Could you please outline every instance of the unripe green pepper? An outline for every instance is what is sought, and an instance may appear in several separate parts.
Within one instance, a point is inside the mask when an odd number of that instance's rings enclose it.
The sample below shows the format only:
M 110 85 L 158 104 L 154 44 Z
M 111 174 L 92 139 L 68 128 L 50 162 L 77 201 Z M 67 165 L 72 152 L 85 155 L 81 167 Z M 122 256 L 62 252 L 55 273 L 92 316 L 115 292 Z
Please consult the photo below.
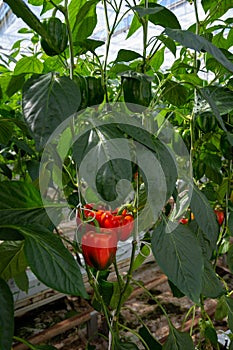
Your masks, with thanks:
M 215 117 L 212 113 L 206 112 L 207 113 L 203 113 L 196 118 L 196 124 L 197 126 L 202 132 L 207 133 L 215 130 L 217 126 L 217 122 Z
M 127 71 L 129 72 L 124 72 L 121 76 L 121 81 L 123 90 L 124 100 L 126 102 L 127 106 L 130 110 L 134 112 L 138 110 L 138 108 L 133 106 L 133 104 L 148 107 L 150 103 L 152 98 L 151 87 L 151 77 L 148 76 L 144 74 L 135 72 L 136 71 Z
M 62 23 L 61 20 L 55 17 L 51 17 L 43 22 L 43 26 L 44 26 L 53 44 L 52 48 L 47 41 L 43 38 L 41 40 L 41 46 L 45 52 L 48 56 L 54 56 L 60 54 L 66 49 L 68 41 L 68 36 L 66 24 Z
M 80 105 L 78 109 L 78 111 L 85 109 L 88 105 L 88 86 L 87 81 L 85 77 L 79 74 L 75 74 L 73 79 L 74 81 L 79 87 L 81 95 L 81 101 Z
M 91 107 L 91 106 L 100 104 L 103 102 L 104 98 L 104 90 L 102 84 L 101 77 L 87 76 L 86 75 L 86 79 L 88 91 L 88 99 L 87 106 Z

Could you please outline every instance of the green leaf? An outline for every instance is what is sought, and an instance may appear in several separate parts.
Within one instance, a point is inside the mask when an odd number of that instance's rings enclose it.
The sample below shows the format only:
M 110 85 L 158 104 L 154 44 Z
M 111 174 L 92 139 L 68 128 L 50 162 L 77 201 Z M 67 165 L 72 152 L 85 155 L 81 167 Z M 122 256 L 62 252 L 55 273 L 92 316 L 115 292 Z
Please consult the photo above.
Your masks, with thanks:
M 220 321 L 227 317 L 228 313 L 228 307 L 226 302 L 226 298 L 224 294 L 219 300 L 218 300 L 215 312 L 214 317 L 217 321 L 220 320 Z
M 16 65 L 14 69 L 14 75 L 28 74 L 29 73 L 35 74 L 39 74 L 43 72 L 43 64 L 37 57 L 33 56 L 29 57 L 28 56 L 21 58 L 16 64 Z
M 162 35 L 157 36 L 158 39 L 172 52 L 175 57 L 176 55 L 176 46 L 173 40 L 172 40 L 168 37 L 165 36 L 161 34 Z
M 122 292 L 121 291 L 118 282 L 114 282 L 113 285 L 113 292 L 110 303 L 110 307 L 114 310 L 117 308 L 119 300 L 120 297 Z M 133 287 L 130 285 L 129 284 L 122 298 L 122 302 L 121 305 L 125 304 L 124 303 L 129 297 L 133 290 Z
M 62 206 L 51 203 L 45 202 L 43 203 L 39 192 L 32 184 L 24 182 L 18 181 L 5 181 L 0 183 L 0 209 L 1 225 L 29 225 L 43 222 L 44 227 L 50 227 L 56 225 L 60 222 L 61 218 L 61 210 Z M 45 210 L 46 209 L 49 214 L 49 218 Z M 52 224 L 50 219 L 51 217 L 53 221 L 53 225 Z M 1 227 L 0 230 L 1 233 Z
M 204 194 L 194 185 L 193 187 L 193 191 L 191 200 L 190 205 L 191 211 L 194 213 L 195 219 L 198 225 L 201 229 L 206 235 L 211 245 L 212 249 L 214 249 L 215 248 L 218 237 L 219 229 L 215 214 L 208 201 Z
M 7 144 L 11 138 L 13 131 L 13 126 L 12 122 L 8 119 L 0 119 L 0 144 L 7 145 Z
M 154 229 L 152 236 L 152 251 L 157 262 L 168 278 L 173 283 L 186 295 L 192 300 L 197 303 L 199 302 L 199 298 L 201 291 L 202 277 L 203 261 L 201 249 L 195 235 L 186 226 L 181 224 L 177 226 L 172 227 L 172 222 L 170 228 L 166 223 L 162 222 Z M 168 255 L 170 259 L 167 259 Z
M 217 298 L 224 294 L 225 293 L 225 289 L 224 289 L 222 284 L 216 274 L 211 263 L 205 259 L 204 264 L 204 270 L 202 278 L 202 293 L 205 297 L 212 298 Z
M 162 345 L 153 337 L 148 328 L 144 325 L 142 325 L 139 329 L 138 333 L 143 339 L 147 345 L 148 345 L 149 349 L 157 350 L 161 350 L 162 349 Z
M 99 1 L 100 0 L 90 0 L 86 2 L 85 2 L 81 8 L 79 8 L 79 10 L 76 15 L 75 21 L 71 27 L 72 29 L 72 33 L 74 42 L 77 41 L 81 41 L 86 39 L 92 34 L 94 29 L 95 29 L 97 22 L 96 6 Z
M 227 256 L 227 262 L 228 266 L 232 273 L 233 273 L 233 245 L 230 245 L 230 248 L 228 249 Z
M 228 325 L 232 333 L 233 331 L 233 299 L 232 299 L 229 297 L 225 297 L 225 301 L 227 305 L 228 309 Z
M 230 212 L 229 215 L 228 222 L 229 230 L 232 237 L 233 235 L 233 212 Z
M 38 151 L 42 149 L 48 139 L 58 126 L 67 118 L 77 111 L 81 101 L 81 96 L 79 87 L 69 78 L 65 76 L 60 76 L 57 74 L 52 72 L 44 75 L 34 76 L 27 81 L 23 89 L 23 99 L 22 103 L 25 120 L 35 140 Z
M 139 349 L 136 344 L 135 344 L 131 342 L 127 342 L 120 340 L 121 339 L 117 337 L 119 336 L 115 336 L 114 339 L 114 346 L 115 344 L 114 349 L 117 350 L 139 350 Z
M 170 80 L 168 81 L 166 81 L 163 86 L 164 90 L 163 91 L 163 97 L 170 103 L 178 107 L 180 107 L 186 103 L 188 95 L 187 90 L 184 86 L 174 81 Z
M 0 303 L 1 307 L 0 320 L 0 349 L 5 350 L 11 350 L 13 334 L 14 334 L 14 306 L 13 297 L 9 287 L 6 282 L 2 279 L 0 277 Z
M 170 27 L 168 28 L 179 29 L 181 28 L 178 20 L 174 13 L 166 8 L 158 4 L 152 3 L 149 2 L 149 6 L 153 8 L 154 9 L 161 9 L 159 12 L 153 13 L 148 16 L 150 23 L 151 21 L 154 25 L 158 25 L 161 26 L 165 28 Z
M 163 48 L 157 51 L 150 60 L 150 64 L 156 72 L 157 71 L 158 71 L 163 63 L 164 61 L 164 53 L 165 49 L 163 46 Z
M 136 52 L 131 50 L 121 49 L 118 51 L 117 58 L 116 57 L 115 62 L 129 62 L 142 57 L 139 53 Z
M 29 281 L 27 273 L 24 271 L 19 274 L 15 276 L 14 275 L 14 280 L 18 288 L 26 293 L 28 293 L 29 285 Z
M 80 171 L 81 171 L 83 179 L 94 193 L 100 195 L 103 200 L 112 201 L 117 200 L 117 206 L 121 205 L 129 193 L 129 188 L 127 189 L 124 181 L 119 182 L 118 180 L 127 179 L 131 182 L 132 174 L 132 170 L 131 163 L 126 159 L 131 159 L 127 142 L 123 133 L 118 129 L 116 124 L 112 123 L 107 125 L 99 126 L 96 124 L 94 129 L 87 132 L 80 136 L 73 146 L 73 156 L 79 166 L 81 165 Z M 121 147 L 121 153 L 117 147 L 116 149 L 115 139 L 120 139 L 127 144 L 126 147 Z M 93 119 L 92 123 L 93 127 L 95 123 Z M 85 157 L 85 163 L 82 161 Z M 85 169 L 92 169 L 88 171 Z
M 105 42 L 103 41 L 91 39 L 90 40 L 89 38 L 82 41 L 76 41 L 74 44 L 75 49 L 75 53 L 76 55 L 80 55 L 84 54 L 89 51 L 92 52 L 94 52 L 96 49 L 97 48 L 105 44 Z
M 202 0 L 201 3 L 206 14 L 209 10 L 209 14 L 210 22 L 213 22 L 214 20 L 219 18 L 223 16 L 228 10 L 232 8 L 232 1 L 230 0 L 220 0 L 222 1 L 216 0 Z
M 226 57 L 222 52 L 222 51 L 212 44 L 209 41 L 202 37 L 187 30 L 183 30 L 177 29 L 166 28 L 165 31 L 168 36 L 174 40 L 175 40 L 180 43 L 184 47 L 193 49 L 197 51 L 201 51 L 203 50 L 209 53 L 210 54 L 227 69 L 232 72 L 233 72 L 233 65 Z
M 132 271 L 137 270 L 147 258 L 150 255 L 151 251 L 150 247 L 147 245 L 143 245 L 142 243 L 140 250 L 140 251 L 136 257 L 133 263 Z
M 29 265 L 32 271 L 38 278 L 38 279 L 51 288 L 52 288 L 66 294 L 76 295 L 88 298 L 83 282 L 81 273 L 78 264 L 72 255 L 59 238 L 42 226 L 38 225 L 34 225 L 29 228 L 23 227 L 18 228 L 21 233 L 25 238 L 25 254 Z
M 218 344 L 218 339 L 217 334 L 215 328 L 211 327 L 213 326 L 208 325 L 205 329 L 205 330 L 204 334 L 206 339 L 207 339 L 211 342 L 212 346 L 213 344 L 216 348 Z
M 25 271 L 27 267 L 27 264 L 24 253 L 24 241 L 17 241 L 15 242 L 11 241 L 7 241 L 0 244 L 0 254 L 1 258 L 0 263 L 0 275 L 3 279 L 7 281 L 11 278 Z
M 19 74 L 21 75 L 15 75 L 17 76 L 12 75 L 8 85 L 7 88 L 6 92 L 8 97 L 12 97 L 15 93 L 22 89 L 22 87 L 25 81 L 25 75 L 23 74 Z
M 165 343 L 162 348 L 164 350 L 195 350 L 195 349 L 191 336 L 187 333 L 181 332 L 170 326 L 170 330 L 169 335 Z

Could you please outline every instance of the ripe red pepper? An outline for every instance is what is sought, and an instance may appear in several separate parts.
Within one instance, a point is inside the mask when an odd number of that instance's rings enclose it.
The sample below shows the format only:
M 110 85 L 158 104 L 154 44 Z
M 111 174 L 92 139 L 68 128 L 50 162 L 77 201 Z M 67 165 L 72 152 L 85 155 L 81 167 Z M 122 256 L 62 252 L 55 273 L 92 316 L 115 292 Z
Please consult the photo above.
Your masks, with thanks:
M 123 215 L 121 222 L 121 226 L 118 230 L 118 239 L 122 241 L 126 241 L 130 236 L 133 230 L 134 226 L 134 219 L 132 215 L 128 214 L 124 216 Z
M 214 211 L 216 215 L 217 219 L 218 222 L 220 226 L 222 225 L 225 217 L 224 211 L 222 210 L 215 209 Z
M 104 230 L 99 233 L 93 230 L 94 231 L 89 231 L 83 235 L 82 240 L 82 251 L 86 264 L 99 270 L 104 270 L 108 268 L 113 262 L 116 254 L 117 248 L 117 241 L 118 243 L 117 235 L 115 232 Z
M 187 224 L 189 220 L 187 219 L 189 218 L 182 218 L 178 221 L 182 224 Z

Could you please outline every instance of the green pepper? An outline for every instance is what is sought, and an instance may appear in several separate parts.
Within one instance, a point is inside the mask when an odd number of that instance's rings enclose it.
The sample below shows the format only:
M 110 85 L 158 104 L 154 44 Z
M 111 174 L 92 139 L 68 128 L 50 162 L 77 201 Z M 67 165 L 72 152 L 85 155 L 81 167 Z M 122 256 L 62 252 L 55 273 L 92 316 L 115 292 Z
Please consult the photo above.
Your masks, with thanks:
M 197 126 L 202 132 L 207 133 L 215 130 L 217 126 L 217 121 L 215 117 L 212 113 L 208 112 L 207 112 L 200 114 L 196 119 L 196 124 Z
M 53 56 L 57 55 L 61 53 L 66 49 L 68 41 L 68 37 L 66 24 L 62 23 L 61 20 L 55 17 L 51 17 L 43 22 L 43 25 L 48 33 L 49 37 L 50 37 L 52 42 L 53 42 L 53 47 L 51 47 L 47 41 L 43 38 L 41 40 L 41 46 L 45 52 L 48 56 Z
M 228 139 L 227 134 L 223 134 L 221 137 L 220 141 L 220 145 L 221 151 L 224 157 L 225 158 L 229 160 L 231 160 L 233 157 L 233 148 Z
M 92 107 L 90 106 L 98 105 L 102 103 L 104 99 L 104 89 L 103 89 L 101 77 L 88 76 L 84 77 L 86 78 L 88 93 L 88 97 L 87 106 Z
M 144 74 L 133 71 L 124 72 L 121 76 L 121 82 L 123 91 L 124 99 L 129 109 L 134 112 L 138 111 L 137 105 L 148 107 L 150 103 L 152 98 L 151 87 L 151 80 L 152 78 Z
M 81 101 L 80 105 L 78 109 L 78 111 L 85 109 L 88 105 L 88 88 L 87 81 L 85 77 L 80 75 L 81 74 L 76 74 L 73 79 L 74 81 L 79 87 L 81 94 Z

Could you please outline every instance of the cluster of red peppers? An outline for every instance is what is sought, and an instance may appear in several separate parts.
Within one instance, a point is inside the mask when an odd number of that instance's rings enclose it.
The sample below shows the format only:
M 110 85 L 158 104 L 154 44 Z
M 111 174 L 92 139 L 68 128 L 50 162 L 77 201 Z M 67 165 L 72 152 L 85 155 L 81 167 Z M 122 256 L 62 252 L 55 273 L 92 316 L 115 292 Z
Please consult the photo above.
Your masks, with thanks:
M 127 209 L 110 211 L 101 207 L 96 210 L 94 209 L 94 205 L 90 204 L 86 204 L 81 215 L 79 209 L 77 216 L 77 223 L 80 230 L 84 231 L 81 240 L 81 245 L 82 251 L 86 264 L 99 270 L 106 270 L 113 262 L 116 254 L 118 241 L 124 241 L 128 239 L 132 233 L 134 226 L 134 217 Z
M 220 227 L 223 223 L 225 218 L 225 215 L 224 210 L 220 209 L 214 209 L 214 212 L 216 216 L 217 221 Z M 188 224 L 189 221 L 194 219 L 194 215 L 195 214 L 191 213 L 190 218 L 184 217 L 179 220 L 180 223 L 183 224 Z

